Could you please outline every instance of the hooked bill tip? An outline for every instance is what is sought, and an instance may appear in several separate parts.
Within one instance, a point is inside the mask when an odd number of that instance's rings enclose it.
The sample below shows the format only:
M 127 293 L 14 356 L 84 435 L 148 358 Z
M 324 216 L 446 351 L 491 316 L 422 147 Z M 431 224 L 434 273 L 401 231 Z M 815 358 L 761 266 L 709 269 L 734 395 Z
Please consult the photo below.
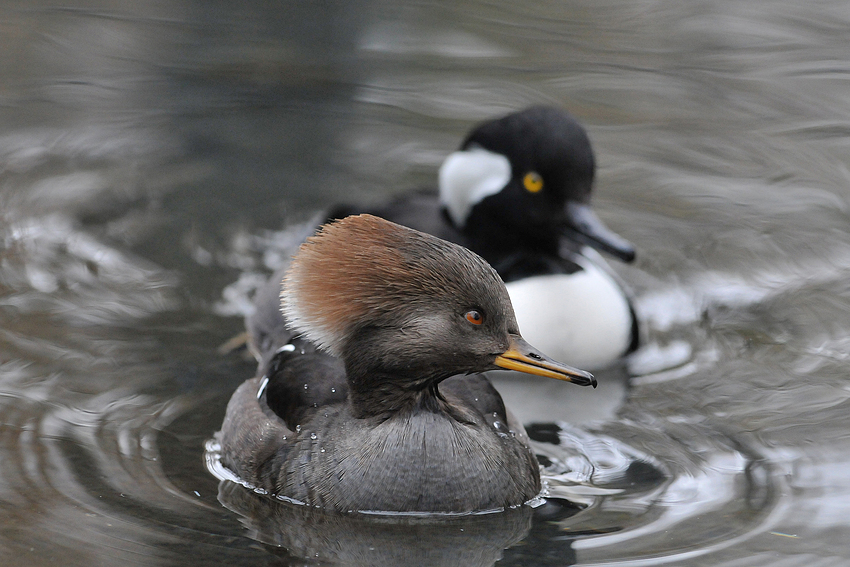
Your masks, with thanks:
M 592 386 L 594 389 L 597 388 L 597 380 L 590 372 L 582 371 L 582 375 L 575 374 L 571 376 L 569 381 L 577 385 L 584 386 Z

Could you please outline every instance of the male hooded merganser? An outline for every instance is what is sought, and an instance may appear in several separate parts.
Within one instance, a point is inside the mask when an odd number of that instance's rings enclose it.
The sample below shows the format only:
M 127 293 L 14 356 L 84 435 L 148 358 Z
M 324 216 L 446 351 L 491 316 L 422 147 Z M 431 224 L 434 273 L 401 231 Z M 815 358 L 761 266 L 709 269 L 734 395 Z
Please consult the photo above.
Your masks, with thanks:
M 384 205 L 375 208 L 342 206 L 331 211 L 330 218 L 339 218 L 356 213 L 370 213 L 465 246 L 488 260 L 507 284 L 519 324 L 530 341 L 554 356 L 576 366 L 596 369 L 606 367 L 638 346 L 638 324 L 628 295 L 596 250 L 602 251 L 628 263 L 635 258 L 634 246 L 604 226 L 588 205 L 595 173 L 594 155 L 585 129 L 566 111 L 549 107 L 534 107 L 480 125 L 467 136 L 460 149 L 447 157 L 439 171 L 439 193 L 424 191 L 403 195 Z
M 508 294 L 498 274 L 479 256 L 462 247 L 367 214 L 332 222 L 302 245 L 282 281 L 281 308 L 291 332 L 277 337 L 286 343 L 261 357 L 269 362 L 264 375 L 245 382 L 232 396 L 220 433 L 221 463 L 252 486 L 305 504 L 338 511 L 361 510 L 437 512 L 471 512 L 518 506 L 537 496 L 541 488 L 538 465 L 523 427 L 512 418 L 495 389 L 480 372 L 502 368 L 595 386 L 593 375 L 556 362 L 537 351 L 521 338 Z

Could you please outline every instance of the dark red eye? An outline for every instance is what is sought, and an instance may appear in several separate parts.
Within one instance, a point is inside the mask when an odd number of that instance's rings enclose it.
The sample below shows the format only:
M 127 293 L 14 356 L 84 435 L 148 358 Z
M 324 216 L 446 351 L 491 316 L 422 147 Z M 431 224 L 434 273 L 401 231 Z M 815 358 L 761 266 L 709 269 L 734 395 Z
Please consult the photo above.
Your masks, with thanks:
M 475 310 L 469 310 L 465 315 L 466 319 L 471 323 L 477 325 L 481 325 L 484 321 L 484 317 L 479 311 Z

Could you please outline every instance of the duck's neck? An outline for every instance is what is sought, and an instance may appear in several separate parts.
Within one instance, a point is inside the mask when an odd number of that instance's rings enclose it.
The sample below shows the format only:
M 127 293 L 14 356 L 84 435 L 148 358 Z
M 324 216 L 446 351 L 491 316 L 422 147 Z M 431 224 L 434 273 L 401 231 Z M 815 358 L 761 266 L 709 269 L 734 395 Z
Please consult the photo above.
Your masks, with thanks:
M 389 417 L 393 414 L 408 408 L 421 406 L 425 410 L 439 411 L 443 401 L 437 388 L 438 383 L 455 373 L 440 367 L 439 358 L 428 358 L 432 350 L 424 346 L 416 338 L 387 327 L 377 326 L 362 326 L 350 332 L 348 340 L 341 346 L 339 355 L 345 366 L 349 388 L 349 394 L 354 415 L 358 417 Z
M 370 372 L 366 375 L 349 375 L 349 397 L 354 416 L 358 418 L 372 418 L 387 419 L 400 412 L 410 409 L 437 412 L 445 411 L 445 401 L 438 391 L 438 380 L 407 380 L 393 373 Z
M 473 208 L 462 230 L 469 243 L 469 247 L 477 252 L 492 265 L 497 265 L 506 258 L 520 254 L 546 255 L 557 256 L 559 245 L 558 231 L 547 227 L 537 227 L 526 226 L 521 230 L 506 230 L 505 226 L 515 226 L 519 225 L 509 219 L 499 219 L 502 215 L 501 209 L 496 209 L 488 202 L 482 202 Z

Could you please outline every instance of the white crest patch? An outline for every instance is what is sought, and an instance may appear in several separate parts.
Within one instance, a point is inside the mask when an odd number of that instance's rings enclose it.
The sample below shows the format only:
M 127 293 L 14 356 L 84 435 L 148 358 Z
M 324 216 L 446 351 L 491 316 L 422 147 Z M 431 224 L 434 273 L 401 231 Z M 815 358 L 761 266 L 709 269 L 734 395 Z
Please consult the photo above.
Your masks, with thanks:
M 440 201 L 446 208 L 455 224 L 459 227 L 464 226 L 472 207 L 486 197 L 497 193 L 503 189 L 511 179 L 512 172 L 509 160 L 503 155 L 488 151 L 482 148 L 474 148 L 467 151 L 457 151 L 448 156 L 439 169 L 439 183 Z
M 304 301 L 299 293 L 301 286 L 305 285 L 300 279 L 298 274 L 290 270 L 282 283 L 282 290 L 280 296 L 280 304 L 281 312 L 287 320 L 287 327 L 294 332 L 302 334 L 308 339 L 335 356 L 339 356 L 338 346 L 342 338 L 339 333 L 328 327 L 323 320 L 314 313 L 303 310 L 300 304 Z

